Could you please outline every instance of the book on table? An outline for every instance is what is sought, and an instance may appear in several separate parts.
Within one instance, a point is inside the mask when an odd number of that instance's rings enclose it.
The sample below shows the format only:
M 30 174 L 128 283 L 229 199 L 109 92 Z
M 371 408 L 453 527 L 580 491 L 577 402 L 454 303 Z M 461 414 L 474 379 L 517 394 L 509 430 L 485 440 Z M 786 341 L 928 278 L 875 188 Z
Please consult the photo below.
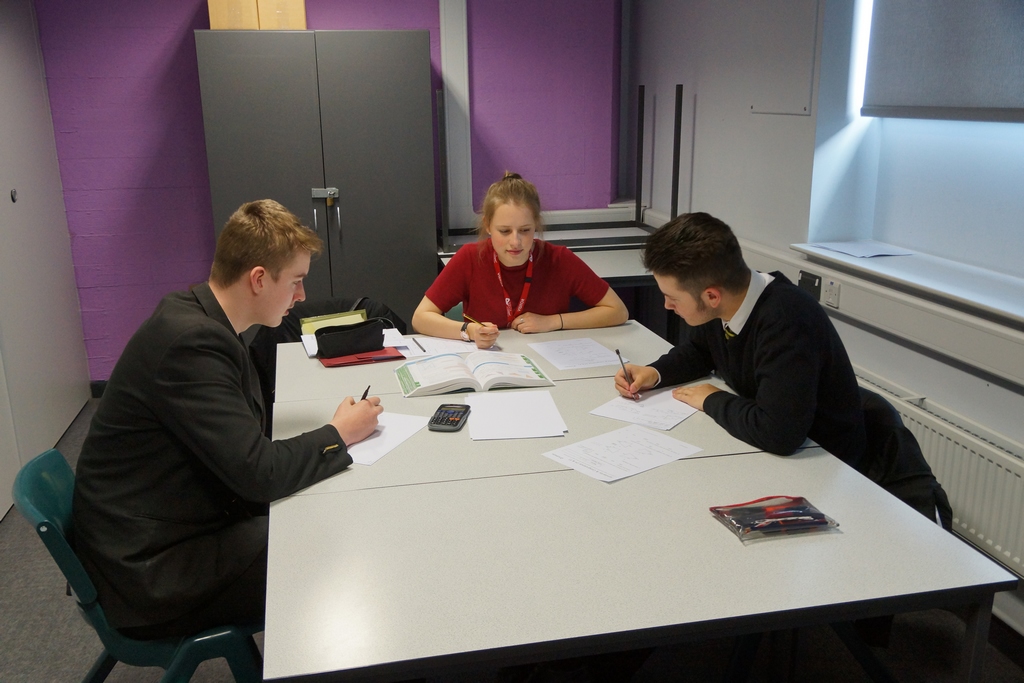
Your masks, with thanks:
M 320 329 L 324 327 L 355 324 L 367 320 L 365 309 L 358 309 L 353 311 L 348 311 L 338 312 L 316 316 L 301 318 L 300 323 L 301 334 L 310 335 L 315 334 L 316 330 Z
M 464 358 L 456 354 L 443 354 L 421 359 L 411 360 L 398 367 L 395 371 L 403 393 L 407 397 L 431 395 L 460 391 L 485 391 L 496 388 L 550 386 L 555 385 L 534 362 L 525 355 L 490 351 L 477 351 L 469 354 Z

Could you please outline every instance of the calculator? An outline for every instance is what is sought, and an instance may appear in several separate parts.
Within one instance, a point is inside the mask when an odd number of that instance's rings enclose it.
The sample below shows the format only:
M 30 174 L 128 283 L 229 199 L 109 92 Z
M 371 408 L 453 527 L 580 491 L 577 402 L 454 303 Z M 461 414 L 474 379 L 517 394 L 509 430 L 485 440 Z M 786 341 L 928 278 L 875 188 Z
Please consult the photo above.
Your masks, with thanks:
M 466 404 L 441 404 L 430 419 L 428 426 L 429 430 L 435 431 L 454 432 L 460 430 L 463 426 L 470 410 L 470 406 Z

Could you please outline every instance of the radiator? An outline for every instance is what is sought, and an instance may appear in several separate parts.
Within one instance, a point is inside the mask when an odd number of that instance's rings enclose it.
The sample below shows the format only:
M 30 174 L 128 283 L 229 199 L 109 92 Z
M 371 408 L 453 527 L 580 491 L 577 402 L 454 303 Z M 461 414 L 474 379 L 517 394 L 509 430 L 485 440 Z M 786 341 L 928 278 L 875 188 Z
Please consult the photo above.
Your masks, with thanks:
M 1024 446 L 945 409 L 923 397 L 911 395 L 904 389 L 860 368 L 855 368 L 861 384 L 885 396 L 901 414 L 903 421 L 919 442 L 925 457 L 948 496 L 952 507 L 954 531 L 1018 575 L 1024 576 Z

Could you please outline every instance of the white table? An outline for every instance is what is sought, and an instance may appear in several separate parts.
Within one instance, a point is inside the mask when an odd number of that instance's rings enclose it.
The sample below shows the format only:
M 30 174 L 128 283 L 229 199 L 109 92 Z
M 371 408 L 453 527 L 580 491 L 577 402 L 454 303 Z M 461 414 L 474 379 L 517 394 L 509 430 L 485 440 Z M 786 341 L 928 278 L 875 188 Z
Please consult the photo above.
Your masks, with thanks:
M 291 401 L 324 398 L 340 398 L 350 395 L 360 395 L 367 385 L 371 385 L 371 393 L 378 395 L 401 393 L 393 372 L 403 361 L 390 361 L 343 368 L 328 368 L 308 358 L 301 343 L 278 344 L 275 410 L 279 404 Z M 499 342 L 502 351 L 525 354 L 535 361 L 554 381 L 598 377 L 612 377 L 619 368 L 618 364 L 575 370 L 558 370 L 530 347 L 530 343 L 582 338 L 590 338 L 612 350 L 618 348 L 632 363 L 645 364 L 654 361 L 671 347 L 666 341 L 634 320 L 615 327 L 584 330 L 565 330 L 540 334 L 522 334 L 513 330 L 504 330 L 500 333 Z
M 467 431 L 444 435 L 423 430 L 370 467 L 354 467 L 271 506 L 264 676 L 274 680 L 348 680 L 414 677 L 448 667 L 507 664 L 623 649 L 944 606 L 969 605 L 969 618 L 962 672 L 964 680 L 978 680 L 994 593 L 1017 585 L 1014 576 L 817 447 L 786 458 L 758 452 L 729 436 L 704 414 L 693 415 L 669 433 L 705 449 L 702 457 L 686 459 L 613 484 L 599 483 L 542 456 L 546 451 L 623 425 L 588 413 L 613 396 L 611 367 L 592 376 L 561 375 L 550 390 L 570 431 L 562 438 L 472 442 Z M 429 416 L 439 402 L 458 401 L 460 394 L 403 399 L 388 363 L 329 370 L 281 345 L 274 433 L 280 438 L 321 426 L 332 413 L 340 396 L 360 393 L 367 383 L 392 411 Z M 776 494 L 804 495 L 842 524 L 840 533 L 780 539 L 744 546 L 712 517 L 706 508 Z M 637 364 L 656 359 L 669 345 L 632 322 L 619 328 L 573 332 L 618 347 Z M 557 336 L 502 334 L 508 347 Z
M 338 681 L 368 676 L 410 677 L 460 665 L 501 664 L 665 644 L 702 636 L 721 636 L 957 604 L 973 605 L 964 664 L 964 679 L 976 680 L 994 592 L 1014 587 L 1016 578 L 831 456 L 815 448 L 787 458 L 760 453 L 683 460 L 609 486 L 570 470 L 295 496 L 272 505 L 264 675 L 273 681 L 336 672 Z M 842 532 L 780 539 L 744 546 L 709 514 L 708 506 L 740 502 L 771 494 L 802 494 L 840 522 Z
M 456 433 L 431 432 L 425 428 L 371 466 L 356 465 L 303 491 L 298 496 L 358 489 L 564 470 L 564 466 L 546 457 L 542 453 L 626 426 L 625 422 L 590 415 L 589 411 L 614 398 L 616 394 L 610 377 L 557 382 L 555 386 L 515 391 L 550 391 L 569 430 L 564 437 L 472 442 L 468 425 Z M 681 440 L 702 447 L 701 457 L 753 452 L 758 450 L 730 435 L 703 412 L 691 416 L 667 433 Z M 338 402 L 337 398 L 275 403 L 274 432 L 276 438 L 286 438 L 321 427 L 333 414 Z M 382 396 L 385 411 L 430 416 L 441 402 L 464 402 L 466 394 L 447 394 L 443 396 L 404 398 L 400 395 Z

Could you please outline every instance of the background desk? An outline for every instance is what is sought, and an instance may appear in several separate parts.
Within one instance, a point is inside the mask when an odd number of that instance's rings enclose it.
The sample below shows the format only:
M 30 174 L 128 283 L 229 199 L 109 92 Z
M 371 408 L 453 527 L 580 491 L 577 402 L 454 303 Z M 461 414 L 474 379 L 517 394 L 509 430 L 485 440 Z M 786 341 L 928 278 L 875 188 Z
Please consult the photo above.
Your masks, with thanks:
M 367 384 L 371 385 L 371 394 L 380 395 L 402 392 L 392 372 L 403 361 L 394 361 L 343 368 L 326 368 L 318 362 L 311 362 L 300 343 L 278 344 L 275 411 L 279 404 L 290 401 L 324 398 L 341 398 L 351 395 L 359 396 Z M 583 330 L 565 330 L 540 334 L 521 334 L 513 330 L 503 330 L 498 340 L 502 351 L 525 354 L 535 361 L 553 380 L 612 377 L 619 368 L 619 364 L 575 370 L 558 370 L 528 345 L 533 343 L 580 338 L 590 338 L 613 350 L 617 348 L 632 362 L 645 365 L 657 359 L 671 347 L 666 341 L 635 321 L 628 321 L 622 325 L 606 328 Z
M 696 637 L 748 632 L 956 604 L 975 604 L 968 655 L 985 642 L 992 594 L 1016 585 L 1014 576 L 909 508 L 832 456 L 816 449 L 786 458 L 761 453 L 683 460 L 609 486 L 572 470 L 296 496 L 272 505 L 264 674 L 269 679 L 293 679 L 335 671 L 339 680 L 368 675 L 409 677 L 447 666 L 508 663 L 670 643 Z M 842 524 L 840 533 L 802 536 L 744 546 L 710 516 L 707 507 L 781 493 L 803 494 Z M 965 678 L 972 672 L 970 655 L 965 660 Z

